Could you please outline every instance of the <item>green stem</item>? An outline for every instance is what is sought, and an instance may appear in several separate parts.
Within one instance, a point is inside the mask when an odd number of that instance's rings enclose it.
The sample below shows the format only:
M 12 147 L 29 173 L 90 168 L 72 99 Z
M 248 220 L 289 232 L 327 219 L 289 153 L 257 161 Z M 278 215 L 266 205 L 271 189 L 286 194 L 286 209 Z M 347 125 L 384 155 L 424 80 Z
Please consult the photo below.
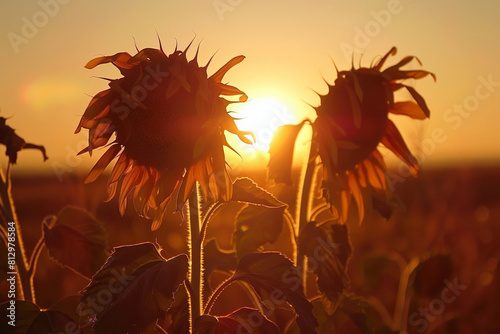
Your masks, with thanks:
M 310 217 L 310 212 L 313 196 L 312 192 L 314 177 L 317 165 L 316 164 L 316 153 L 311 144 L 306 168 L 302 183 L 302 190 L 300 200 L 298 216 L 298 232 L 297 236 L 299 236 L 308 222 Z M 306 291 L 306 284 L 307 266 L 306 257 L 299 247 L 297 254 L 297 267 L 300 269 L 300 273 L 305 293 Z
M 211 217 L 215 214 L 216 211 L 224 205 L 224 203 L 220 202 L 218 202 L 211 206 L 204 218 L 202 223 L 199 237 L 197 241 L 201 250 L 202 246 L 203 248 L 206 232 L 206 230 L 208 226 L 208 222 L 209 222 Z
M 231 277 L 218 286 L 216 290 L 213 292 L 208 301 L 203 312 L 205 314 L 210 314 L 213 305 L 222 291 L 232 283 L 235 281 L 235 277 Z
M 200 216 L 198 200 L 198 187 L 195 186 L 189 198 L 189 215 L 190 237 L 190 273 L 189 277 L 192 290 L 191 296 L 190 311 L 191 328 L 192 330 L 195 319 L 201 315 L 202 307 L 202 268 L 203 263 L 202 260 L 202 249 L 200 241 L 199 243 L 200 235 Z
M 400 279 L 396 301 L 395 309 L 394 313 L 393 326 L 394 329 L 402 329 L 403 325 L 407 325 L 402 321 L 405 319 L 405 315 L 409 306 L 409 301 L 407 297 L 408 286 L 411 274 L 418 264 L 418 260 L 414 259 L 409 263 L 405 266 Z
M 28 261 L 23 241 L 20 224 L 19 226 L 11 191 L 10 172 L 10 163 L 7 169 L 6 175 L 5 177 L 0 168 L 0 195 L 2 206 L 2 212 L 7 222 L 13 222 L 15 227 L 15 239 L 14 243 L 15 248 L 16 268 L 16 283 L 17 287 L 16 292 L 17 294 L 16 299 L 26 300 L 34 303 L 35 302 L 33 290 L 33 286 L 31 284 Z

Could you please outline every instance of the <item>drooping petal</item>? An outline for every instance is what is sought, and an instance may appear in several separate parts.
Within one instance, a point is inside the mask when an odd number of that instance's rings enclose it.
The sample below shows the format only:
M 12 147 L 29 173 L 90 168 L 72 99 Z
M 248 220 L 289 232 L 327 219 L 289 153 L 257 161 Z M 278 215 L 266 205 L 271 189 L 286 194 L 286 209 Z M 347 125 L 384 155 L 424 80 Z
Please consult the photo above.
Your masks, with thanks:
M 430 111 L 423 97 L 412 87 L 408 86 L 404 86 L 410 93 L 420 107 L 424 112 L 427 117 L 430 117 Z
M 420 106 L 416 103 L 412 101 L 405 101 L 401 102 L 398 102 L 394 103 L 393 107 L 389 109 L 389 113 L 390 112 L 394 114 L 405 115 L 410 117 L 414 119 L 417 119 L 422 120 L 427 118 L 427 116 Z
M 122 149 L 120 145 L 116 144 L 114 144 L 108 149 L 98 161 L 92 169 L 91 171 L 86 178 L 84 182 L 85 184 L 92 182 L 97 179 L 97 177 L 101 175 L 104 170 L 120 151 Z
M 132 58 L 130 54 L 126 52 L 122 52 L 111 56 L 104 56 L 93 59 L 86 64 L 84 68 L 91 69 L 101 64 L 108 63 L 112 62 L 115 65 L 120 68 L 127 69 L 133 68 L 134 65 L 129 63 L 129 60 Z
M 233 58 L 229 61 L 215 73 L 208 79 L 210 79 L 214 80 L 216 82 L 220 83 L 222 79 L 229 69 L 230 69 L 237 64 L 241 62 L 245 59 L 245 56 L 241 55 Z
M 94 123 L 92 122 L 95 118 L 99 118 L 104 117 L 109 110 L 113 97 L 113 95 L 110 89 L 99 92 L 93 97 L 80 121 L 75 133 L 79 133 L 82 127 L 88 128 L 92 127 Z
M 418 170 L 418 163 L 415 157 L 411 153 L 405 143 L 400 133 L 392 121 L 388 119 L 387 126 L 386 135 L 382 138 L 382 143 L 395 154 L 410 167 L 411 173 L 416 174 Z

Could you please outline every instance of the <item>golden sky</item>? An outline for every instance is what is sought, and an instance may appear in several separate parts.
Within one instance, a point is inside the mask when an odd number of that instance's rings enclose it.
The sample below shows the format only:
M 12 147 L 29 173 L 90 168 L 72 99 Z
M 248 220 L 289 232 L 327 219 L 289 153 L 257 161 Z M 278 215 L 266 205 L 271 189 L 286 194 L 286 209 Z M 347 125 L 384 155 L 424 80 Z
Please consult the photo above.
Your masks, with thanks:
M 320 101 L 315 92 L 326 93 L 327 87 L 322 77 L 332 84 L 336 76 L 332 58 L 341 70 L 350 68 L 352 58 L 368 67 L 374 58 L 384 54 L 393 46 L 398 47 L 398 55 L 392 59 L 393 64 L 405 55 L 417 55 L 426 69 L 437 74 L 436 84 L 429 78 L 412 83 L 426 99 L 431 111 L 431 120 L 409 122 L 402 116 L 395 118 L 408 145 L 423 165 L 499 162 L 500 131 L 496 130 L 500 100 L 500 46 L 498 17 L 500 2 L 491 1 L 371 0 L 358 1 L 296 0 L 203 0 L 165 1 L 27 0 L 23 1 L 1 0 L 0 21 L 0 116 L 9 117 L 9 125 L 28 141 L 46 146 L 50 160 L 43 164 L 39 152 L 21 151 L 16 171 L 36 171 L 48 173 L 75 170 L 86 173 L 100 155 L 75 157 L 76 152 L 84 147 L 87 133 L 72 134 L 92 95 L 107 88 L 107 83 L 94 77 L 119 78 L 119 73 L 111 64 L 88 70 L 83 67 L 90 59 L 123 51 L 135 53 L 134 40 L 138 48 L 158 47 L 157 32 L 168 55 L 177 45 L 182 50 L 194 39 L 195 46 L 201 42 L 199 60 L 203 65 L 215 54 L 208 73 L 213 73 L 234 56 L 242 54 L 247 58 L 228 72 L 225 81 L 243 90 L 251 98 L 247 109 L 237 109 L 250 120 L 239 124 L 244 131 L 248 125 L 257 135 L 257 149 L 265 150 L 271 132 L 280 124 L 299 121 L 304 117 L 314 117 L 314 111 L 307 104 L 317 105 Z M 265 157 L 265 153 L 240 147 L 245 153 L 254 152 L 248 160 Z M 187 54 L 193 56 L 195 47 Z

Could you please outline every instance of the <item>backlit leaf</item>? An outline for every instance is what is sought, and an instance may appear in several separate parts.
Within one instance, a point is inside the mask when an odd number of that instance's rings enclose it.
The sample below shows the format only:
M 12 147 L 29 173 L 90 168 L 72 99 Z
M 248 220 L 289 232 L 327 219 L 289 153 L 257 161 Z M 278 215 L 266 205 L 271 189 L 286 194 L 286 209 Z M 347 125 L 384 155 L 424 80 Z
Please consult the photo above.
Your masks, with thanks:
M 150 243 L 143 243 L 134 245 L 117 247 L 100 270 L 92 277 L 92 281 L 82 292 L 79 308 L 80 314 L 86 324 L 92 324 L 96 333 L 138 333 L 164 315 L 171 306 L 174 300 L 174 294 L 186 278 L 188 270 L 188 258 L 184 253 L 168 260 L 162 257 L 154 244 Z
M 439 295 L 446 286 L 445 281 L 449 279 L 452 273 L 453 265 L 449 254 L 437 253 L 439 254 L 433 254 L 422 260 L 420 262 L 413 271 L 410 276 L 409 283 L 409 287 L 413 288 L 416 294 L 429 298 L 433 298 Z
M 242 333 L 263 334 L 279 334 L 280 332 L 277 326 L 264 315 L 260 313 L 257 309 L 248 308 L 244 307 L 239 309 L 228 315 L 215 317 L 210 315 L 202 315 L 195 320 L 194 327 L 194 332 L 198 334 L 238 334 Z
M 234 281 L 239 280 L 248 283 L 255 291 L 265 306 L 272 308 L 282 307 L 286 303 L 290 304 L 295 310 L 298 316 L 296 320 L 299 327 L 304 333 L 316 333 L 315 328 L 318 324 L 312 312 L 313 307 L 304 294 L 301 279 L 296 268 L 290 260 L 282 254 L 274 252 L 248 254 L 241 258 L 235 273 L 229 280 Z
M 248 178 L 239 178 L 234 181 L 233 186 L 233 192 L 231 200 L 251 204 L 258 205 L 275 208 L 286 206 L 286 204 L 276 199 L 273 195 L 257 185 L 257 184 Z
M 2 320 L 0 324 L 0 333 L 26 334 L 53 333 L 82 333 L 76 321 L 61 311 L 49 310 L 41 311 L 37 305 L 27 301 L 16 300 L 13 314 L 10 308 L 12 308 L 10 301 L 0 305 L 0 316 Z M 14 319 L 14 323 L 8 323 Z M 15 323 L 15 327 L 10 325 Z
M 347 266 L 352 250 L 349 238 L 349 233 L 346 225 L 335 224 L 331 222 L 325 223 L 319 227 L 315 222 L 311 222 L 306 225 L 299 238 L 298 246 L 300 251 L 307 256 L 309 269 L 313 271 L 317 277 L 317 284 L 319 289 L 322 294 L 321 296 L 328 314 L 333 314 L 339 303 L 339 299 L 342 295 L 344 291 L 349 285 L 349 279 L 347 273 Z
M 90 278 L 102 265 L 105 262 L 108 255 L 107 248 L 107 235 L 104 228 L 101 223 L 86 211 L 77 207 L 67 206 L 61 210 L 59 214 L 55 218 L 50 221 L 46 220 L 42 225 L 44 241 L 50 256 L 59 264 L 64 267 L 67 267 L 84 276 Z
M 237 265 L 237 259 L 235 251 L 230 252 L 224 251 L 219 248 L 215 239 L 210 239 L 205 245 L 203 249 L 204 253 L 204 272 L 203 270 L 205 285 L 206 288 L 210 288 L 208 283 L 211 281 L 209 279 L 211 274 L 214 270 L 229 271 L 235 270 Z M 207 292 L 205 295 L 209 295 Z
M 259 206 L 249 205 L 242 210 L 238 215 L 236 221 L 236 230 L 233 236 L 233 242 L 235 245 L 237 257 L 240 258 L 244 255 L 258 251 L 264 244 L 276 242 L 282 230 L 284 219 L 284 213 L 285 207 L 273 208 L 268 208 Z
M 278 127 L 274 134 L 271 142 L 269 151 L 270 157 L 268 166 L 269 168 L 269 178 L 273 179 L 278 183 L 292 184 L 291 171 L 292 171 L 293 155 L 297 137 L 304 123 L 304 121 L 296 125 L 285 125 Z

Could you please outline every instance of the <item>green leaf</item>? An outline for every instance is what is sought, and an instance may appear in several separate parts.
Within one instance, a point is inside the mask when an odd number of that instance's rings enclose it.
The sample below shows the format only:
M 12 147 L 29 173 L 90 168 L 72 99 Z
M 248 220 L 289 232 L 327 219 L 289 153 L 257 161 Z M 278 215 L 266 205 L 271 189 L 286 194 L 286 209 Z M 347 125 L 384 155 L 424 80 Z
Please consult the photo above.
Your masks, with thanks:
M 174 302 L 166 313 L 165 318 L 168 325 L 164 326 L 164 329 L 169 333 L 189 333 L 190 326 L 189 317 L 189 303 L 188 294 L 186 288 L 182 285 L 177 291 L 174 295 Z
M 117 247 L 100 270 L 92 277 L 92 281 L 82 292 L 82 296 L 80 300 L 80 315 L 87 324 L 92 324 L 96 333 L 138 333 L 163 315 L 171 306 L 174 300 L 174 294 L 186 278 L 188 270 L 188 259 L 186 255 L 182 254 L 168 260 L 163 258 L 154 244 L 150 243 L 143 243 L 134 245 Z
M 327 313 L 320 298 L 317 298 L 312 301 L 314 314 L 319 323 L 317 332 L 323 334 L 328 334 L 332 333 L 339 334 L 346 334 L 357 333 L 370 334 L 374 333 L 381 334 L 397 333 L 390 330 L 389 324 L 387 324 L 377 310 L 366 300 L 360 297 L 349 295 L 343 295 L 339 301 L 339 305 L 335 313 L 331 315 Z M 300 330 L 296 324 L 291 322 L 284 333 L 288 334 L 301 334 Z
M 296 320 L 299 327 L 304 333 L 317 333 L 314 329 L 318 324 L 312 312 L 313 307 L 304 294 L 301 279 L 296 268 L 290 260 L 282 254 L 274 252 L 248 254 L 242 257 L 234 274 L 229 280 L 229 282 L 239 280 L 248 283 L 254 290 L 260 298 L 264 305 L 270 308 L 284 307 L 286 302 L 293 307 L 298 316 Z
M 339 299 L 350 283 L 347 273 L 347 265 L 352 252 L 347 225 L 336 224 L 329 222 L 319 226 L 314 222 L 309 222 L 299 236 L 298 249 L 308 257 L 308 267 L 317 275 L 317 284 L 320 291 L 322 299 L 328 314 L 334 313 L 339 303 Z
M 431 255 L 420 261 L 420 262 L 415 268 L 410 275 L 408 287 L 413 289 L 417 295 L 429 298 L 433 298 L 439 295 L 446 286 L 445 281 L 450 278 L 453 270 L 453 264 L 449 254 L 439 253 Z
M 291 176 L 292 170 L 293 156 L 296 140 L 301 129 L 305 122 L 303 121 L 296 125 L 289 125 L 289 124 L 278 127 L 274 133 L 270 146 L 269 152 L 270 156 L 268 167 L 269 169 L 269 178 L 273 179 L 278 183 L 292 184 L 292 180 Z
M 259 310 L 245 307 L 243 307 L 226 316 L 219 316 L 203 315 L 194 320 L 194 332 L 198 334 L 238 334 L 242 333 L 263 334 L 279 334 L 280 332 L 277 326 L 264 315 L 259 312 Z
M 233 186 L 233 194 L 231 200 L 251 204 L 274 208 L 284 207 L 286 204 L 276 199 L 273 195 L 257 185 L 254 181 L 248 178 L 239 178 L 234 181 Z
M 250 205 L 239 212 L 236 221 L 236 230 L 233 236 L 233 243 L 235 244 L 237 257 L 241 259 L 244 255 L 259 251 L 264 244 L 274 242 L 278 239 L 283 227 L 285 207 L 272 208 Z
M 237 265 L 237 259 L 235 251 L 230 252 L 224 251 L 220 249 L 215 239 L 210 239 L 205 245 L 203 249 L 204 253 L 204 272 L 203 270 L 205 285 L 208 288 L 210 280 L 209 280 L 211 273 L 215 270 L 219 270 L 228 272 L 236 269 Z
M 64 313 L 52 310 L 41 311 L 38 306 L 30 302 L 17 300 L 15 302 L 15 314 L 14 318 L 10 317 L 12 311 L 8 309 L 12 307 L 10 301 L 0 305 L 0 316 L 3 320 L 0 324 L 0 332 L 4 333 L 23 334 L 54 333 L 80 333 L 78 325 L 73 319 Z M 15 318 L 15 326 L 11 326 L 8 322 Z
M 50 221 L 47 218 L 42 225 L 43 237 L 46 246 L 50 256 L 59 264 L 64 267 L 67 267 L 84 276 L 90 278 L 101 266 L 105 261 L 108 255 L 107 250 L 107 236 L 104 228 L 101 223 L 86 211 L 77 207 L 67 206 L 61 210 L 57 216 Z

